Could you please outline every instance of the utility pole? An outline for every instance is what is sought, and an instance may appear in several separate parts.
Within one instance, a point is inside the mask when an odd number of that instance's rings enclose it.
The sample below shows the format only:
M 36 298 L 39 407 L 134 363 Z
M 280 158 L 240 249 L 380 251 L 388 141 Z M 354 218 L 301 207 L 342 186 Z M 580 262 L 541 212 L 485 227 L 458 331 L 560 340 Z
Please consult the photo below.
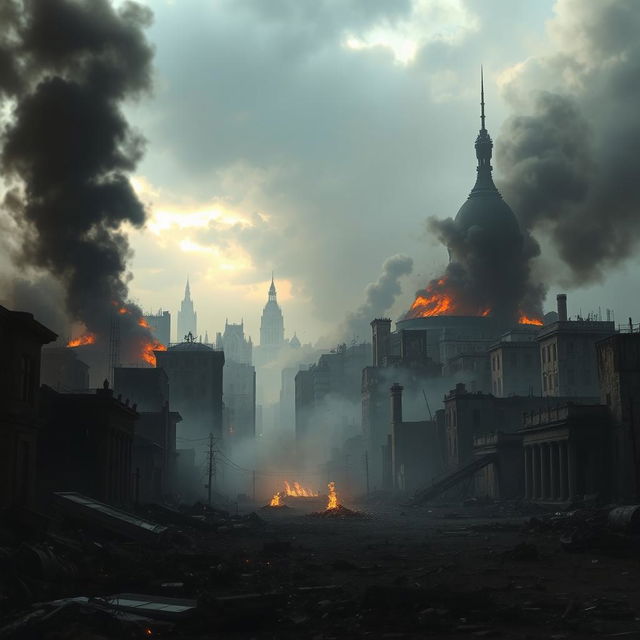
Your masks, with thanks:
M 214 442 L 214 438 L 211 432 L 209 436 L 208 461 L 208 482 L 207 486 L 208 490 L 208 503 L 210 507 L 211 504 L 212 477 L 215 477 L 216 473 L 215 464 L 216 466 L 215 455 Z
M 252 499 L 254 503 L 255 501 L 256 479 L 256 472 L 257 471 L 253 470 L 252 475 Z
M 366 492 L 367 498 L 369 495 L 369 476 L 368 455 L 368 451 L 365 450 L 364 455 L 365 470 L 366 484 Z

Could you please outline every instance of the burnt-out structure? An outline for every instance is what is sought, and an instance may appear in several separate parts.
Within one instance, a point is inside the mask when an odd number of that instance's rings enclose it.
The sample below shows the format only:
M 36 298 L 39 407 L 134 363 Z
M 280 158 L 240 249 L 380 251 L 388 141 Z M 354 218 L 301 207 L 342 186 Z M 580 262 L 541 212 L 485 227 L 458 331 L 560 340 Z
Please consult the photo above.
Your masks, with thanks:
M 168 372 L 161 368 L 114 367 L 114 392 L 123 399 L 127 399 L 132 403 L 136 403 L 139 412 L 151 412 L 160 411 L 165 404 L 169 402 L 170 396 Z
M 574 500 L 577 496 L 594 495 L 609 496 L 609 412 L 607 407 L 602 405 L 577 405 L 569 403 L 564 405 L 539 409 L 524 414 L 523 427 L 521 431 L 524 463 L 524 495 L 527 500 L 545 502 L 565 502 Z
M 600 387 L 600 402 L 608 407 L 610 414 L 610 451 L 612 475 L 611 490 L 614 497 L 625 500 L 636 499 L 640 494 L 640 324 L 634 328 L 632 324 L 629 332 L 615 334 L 597 343 L 597 358 Z
M 146 411 L 140 413 L 136 424 L 133 448 L 133 457 L 134 497 L 135 502 L 163 502 L 175 495 L 177 486 L 176 479 L 177 456 L 176 445 L 176 427 L 182 419 L 178 412 L 170 411 L 167 402 L 159 410 L 154 412 Z
M 223 434 L 223 369 L 225 361 L 224 353 L 191 339 L 170 347 L 165 351 L 155 351 L 157 367 L 166 373 L 169 384 L 172 409 L 179 412 L 183 420 L 181 429 L 187 438 L 205 438 L 212 434 L 217 438 L 221 438 Z
M 441 376 L 441 366 L 427 355 L 428 335 L 423 329 L 402 329 L 391 333 L 391 319 L 383 318 L 372 320 L 372 364 L 363 368 L 361 378 L 361 396 L 362 428 L 369 464 L 372 486 L 391 488 L 393 483 L 392 458 L 390 443 L 392 419 L 389 400 L 389 389 L 394 382 L 401 383 L 405 392 L 405 411 L 414 417 L 418 415 L 426 417 L 428 412 L 423 393 L 430 380 Z
M 89 365 L 79 358 L 76 348 L 62 347 L 49 347 L 42 350 L 41 365 L 41 383 L 46 385 L 58 391 L 66 392 L 71 391 L 78 391 L 89 388 L 90 384 L 89 377 Z
M 499 341 L 491 346 L 488 351 L 488 356 L 491 374 L 491 393 L 497 397 L 533 395 L 541 396 L 541 380 L 540 349 L 535 339 L 539 331 L 539 327 L 521 327 L 509 331 L 502 335 Z
M 444 434 L 441 430 L 440 426 L 435 420 L 403 421 L 402 399 L 403 389 L 401 385 L 394 383 L 390 388 L 391 423 L 390 446 L 389 452 L 392 483 L 394 489 L 404 492 L 412 493 L 425 486 L 442 471 L 444 464 Z
M 471 461 L 474 454 L 474 438 L 481 435 L 498 432 L 513 433 L 521 427 L 524 414 L 560 404 L 571 402 L 586 404 L 597 403 L 598 397 L 582 398 L 555 398 L 551 400 L 541 396 L 514 396 L 499 398 L 490 394 L 472 393 L 467 390 L 464 384 L 460 383 L 444 397 L 444 415 L 447 437 L 447 467 L 453 470 Z
M 38 445 L 38 493 L 42 504 L 48 504 L 52 491 L 74 491 L 116 506 L 130 506 L 133 498 L 134 479 L 132 462 L 135 428 L 138 415 L 136 407 L 117 399 L 105 380 L 103 388 L 81 393 L 59 393 L 45 385 L 41 389 L 40 413 L 42 424 L 42 430 Z
M 613 321 L 603 321 L 593 318 L 569 319 L 567 314 L 566 295 L 560 293 L 557 297 L 558 303 L 558 320 L 543 327 L 536 338 L 540 347 L 543 395 L 556 397 L 561 396 L 599 396 L 598 373 L 598 364 L 596 352 L 596 342 L 617 332 Z
M 39 431 L 38 413 L 41 347 L 55 340 L 57 335 L 35 320 L 32 314 L 8 309 L 0 305 L 0 509 L 13 505 L 32 505 L 35 497 L 35 487 L 37 472 L 36 455 Z

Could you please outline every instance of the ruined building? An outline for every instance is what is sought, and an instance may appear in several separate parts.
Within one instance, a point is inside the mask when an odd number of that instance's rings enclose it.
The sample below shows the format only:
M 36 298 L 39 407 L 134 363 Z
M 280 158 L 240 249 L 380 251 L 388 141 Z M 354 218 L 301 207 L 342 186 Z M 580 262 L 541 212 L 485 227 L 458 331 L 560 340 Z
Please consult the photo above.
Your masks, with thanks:
M 73 491 L 116 506 L 130 507 L 134 499 L 133 444 L 138 413 L 135 406 L 118 399 L 105 381 L 103 388 L 83 393 L 59 393 L 45 386 L 41 390 L 40 414 L 43 425 L 38 447 L 39 493 L 42 502 L 47 505 L 51 498 L 51 491 Z
M 543 327 L 536 338 L 540 347 L 542 376 L 542 393 L 546 396 L 599 396 L 598 371 L 596 352 L 596 342 L 615 333 L 615 324 L 611 321 L 602 321 L 590 318 L 569 319 L 567 313 L 566 295 L 558 294 L 558 320 Z
M 224 425 L 225 437 L 234 442 L 255 437 L 256 423 L 256 372 L 252 362 L 252 343 L 251 338 L 245 338 L 243 321 L 239 324 L 230 324 L 226 320 L 224 333 L 217 333 L 216 348 L 223 351 L 225 359 L 223 381 L 224 413 Z
M 207 438 L 211 432 L 216 438 L 221 438 L 223 433 L 223 369 L 225 361 L 224 353 L 191 339 L 172 346 L 166 351 L 155 351 L 157 366 L 165 372 L 169 381 L 171 408 L 182 416 L 181 429 L 187 438 Z
M 171 315 L 169 311 L 164 311 L 161 309 L 155 314 L 147 314 L 143 315 L 143 319 L 147 324 L 155 339 L 165 346 L 169 346 L 171 339 Z M 182 340 L 182 336 L 178 335 L 178 341 Z M 195 327 L 195 312 L 193 326 Z
M 40 376 L 40 359 L 42 346 L 55 340 L 57 335 L 35 320 L 32 314 L 10 310 L 0 305 L 0 397 L 0 510 L 11 505 L 34 505 L 37 470 L 36 456 L 39 431 L 38 411 Z
M 188 334 L 197 337 L 197 314 L 194 309 L 194 305 L 191 299 L 189 279 L 187 279 L 185 290 L 184 299 L 182 300 L 180 310 L 178 311 L 177 330 L 177 337 L 176 342 L 179 343 L 183 342 Z

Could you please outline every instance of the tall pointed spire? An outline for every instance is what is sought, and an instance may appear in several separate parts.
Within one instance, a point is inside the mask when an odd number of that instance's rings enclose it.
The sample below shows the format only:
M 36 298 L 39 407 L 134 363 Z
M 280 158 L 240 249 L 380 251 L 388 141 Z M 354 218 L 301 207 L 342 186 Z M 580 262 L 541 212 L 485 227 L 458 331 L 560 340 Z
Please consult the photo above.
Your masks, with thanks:
M 189 275 L 187 278 L 185 289 L 185 300 L 190 300 L 190 290 Z
M 277 301 L 276 300 L 276 290 L 274 280 L 273 270 L 272 272 L 272 278 L 271 283 L 268 294 L 269 300 Z
M 486 130 L 485 123 L 485 108 L 484 95 L 483 72 L 483 67 L 481 64 L 481 130 Z
M 477 172 L 477 180 L 470 194 L 470 198 L 480 195 L 493 194 L 498 192 L 493 182 L 491 161 L 493 144 L 485 125 L 485 111 L 484 88 L 483 68 L 481 65 L 481 93 L 480 97 L 481 115 L 481 128 L 475 142 L 476 157 L 478 161 Z

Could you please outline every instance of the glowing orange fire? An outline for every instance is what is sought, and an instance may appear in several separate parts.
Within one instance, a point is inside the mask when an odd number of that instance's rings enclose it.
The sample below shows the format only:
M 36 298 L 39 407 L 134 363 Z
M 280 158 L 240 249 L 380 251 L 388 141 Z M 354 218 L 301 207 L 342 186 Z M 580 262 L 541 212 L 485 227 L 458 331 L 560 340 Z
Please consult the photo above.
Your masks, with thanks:
M 92 344 L 96 343 L 96 337 L 93 333 L 89 333 L 69 341 L 66 346 L 71 348 L 81 346 Z
M 518 320 L 519 324 L 526 324 L 540 326 L 544 324 L 542 319 L 534 317 L 527 316 L 524 312 L 520 312 Z
M 301 486 L 298 482 L 294 482 L 292 487 L 286 480 L 284 484 L 285 489 L 284 492 L 286 496 L 305 497 L 317 497 L 319 494 L 312 491 Z
M 152 341 L 144 344 L 142 348 L 141 357 L 144 361 L 152 366 L 156 367 L 156 357 L 153 350 L 162 351 L 166 351 L 167 347 L 156 340 L 152 340 Z
M 274 507 L 279 507 L 283 506 L 280 493 L 275 493 L 270 502 L 269 506 Z
M 475 307 L 458 299 L 446 276 L 431 282 L 426 289 L 418 294 L 406 315 L 405 319 L 439 316 L 477 316 L 486 317 L 491 315 L 492 309 L 488 307 Z M 528 315 L 521 311 L 518 320 L 519 324 L 526 324 L 540 326 L 544 325 L 542 319 L 532 315 Z
M 140 317 L 138 320 L 138 325 L 145 328 L 151 328 L 147 321 L 146 321 L 144 317 Z
M 407 318 L 415 318 L 445 315 L 456 316 L 487 316 L 491 313 L 491 308 L 472 308 L 468 305 L 457 301 L 446 276 L 431 282 L 424 291 L 417 296 L 405 317 Z
M 328 501 L 327 510 L 337 509 L 339 506 L 338 501 L 337 494 L 335 490 L 335 484 L 333 481 L 328 483 L 328 488 L 329 492 L 328 495 Z

